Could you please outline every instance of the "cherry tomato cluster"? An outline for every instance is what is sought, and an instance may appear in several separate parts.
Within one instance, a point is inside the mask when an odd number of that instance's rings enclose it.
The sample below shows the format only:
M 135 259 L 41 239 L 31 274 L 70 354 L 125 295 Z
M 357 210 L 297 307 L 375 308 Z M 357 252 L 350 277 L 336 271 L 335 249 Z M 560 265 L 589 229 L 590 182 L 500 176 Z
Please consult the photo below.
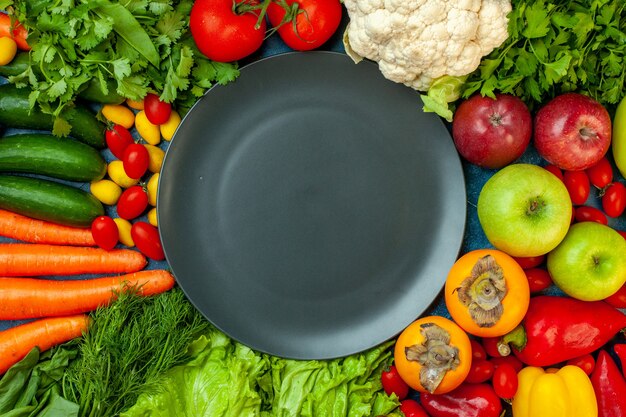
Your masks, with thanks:
M 92 224 L 91 231 L 97 245 L 107 250 L 111 250 L 119 243 L 129 247 L 135 246 L 146 256 L 155 260 L 165 259 L 157 226 L 156 205 L 156 196 L 159 175 L 165 152 L 158 146 L 162 138 L 169 141 L 180 123 L 181 118 L 171 105 L 160 100 L 158 95 L 150 93 L 141 102 L 128 100 L 125 104 L 103 106 L 101 112 L 109 126 L 105 134 L 107 146 L 114 158 L 109 164 L 107 170 L 108 178 L 92 183 L 90 188 L 93 195 L 106 205 L 115 206 L 118 217 L 102 216 L 96 218 Z M 137 220 L 147 212 L 148 222 Z M 133 138 L 132 129 L 136 130 L 138 139 Z
M 613 168 L 606 155 L 594 165 L 585 170 L 577 171 L 564 171 L 553 165 L 548 165 L 544 167 L 563 181 L 569 193 L 574 208 L 572 222 L 594 221 L 608 226 L 609 218 L 615 218 L 621 216 L 626 208 L 626 187 L 621 181 L 614 181 Z M 600 208 L 588 203 L 590 197 L 594 197 L 593 188 L 597 191 L 596 197 L 600 199 Z

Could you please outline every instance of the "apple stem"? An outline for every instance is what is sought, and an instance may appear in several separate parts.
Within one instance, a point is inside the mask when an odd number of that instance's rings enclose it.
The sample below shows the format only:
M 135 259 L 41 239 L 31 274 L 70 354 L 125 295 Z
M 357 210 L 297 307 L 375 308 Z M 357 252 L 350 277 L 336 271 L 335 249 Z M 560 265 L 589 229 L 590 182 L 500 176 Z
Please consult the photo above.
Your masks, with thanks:
M 498 113 L 494 113 L 490 115 L 489 120 L 491 124 L 495 127 L 497 127 L 501 125 L 502 123 L 502 115 Z
M 587 140 L 596 139 L 598 136 L 596 131 L 592 129 L 587 127 L 582 127 L 579 131 L 580 136 L 585 140 Z

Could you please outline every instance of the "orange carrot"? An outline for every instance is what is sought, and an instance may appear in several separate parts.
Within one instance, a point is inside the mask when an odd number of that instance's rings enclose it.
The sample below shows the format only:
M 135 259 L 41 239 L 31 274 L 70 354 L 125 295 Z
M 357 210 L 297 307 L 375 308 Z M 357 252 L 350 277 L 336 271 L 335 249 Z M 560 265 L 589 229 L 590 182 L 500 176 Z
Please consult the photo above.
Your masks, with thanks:
M 86 332 L 88 325 L 88 318 L 85 314 L 67 317 L 47 318 L 16 326 L 0 332 L 0 375 L 4 374 L 10 367 L 25 357 L 34 347 L 38 347 L 42 351 L 48 350 L 52 347 L 81 336 Z
M 28 217 L 9 211 L 0 209 L 0 236 L 6 237 L 26 242 L 35 243 L 63 245 L 84 246 L 96 246 L 95 242 L 89 228 L 82 228 L 67 226 Z
M 0 37 L 8 37 L 13 38 L 17 45 L 20 50 L 28 51 L 31 49 L 26 40 L 28 34 L 26 29 L 18 22 L 12 23 L 11 21 L 11 17 L 4 13 L 0 12 Z
M 13 276 L 69 275 L 88 274 L 121 273 L 136 272 L 144 268 L 147 263 L 146 258 L 140 252 L 129 249 L 116 249 L 109 251 L 100 248 L 20 243 L 2 243 L 0 247 L 0 276 Z
M 114 300 L 116 293 L 127 287 L 136 287 L 140 295 L 147 296 L 165 292 L 174 286 L 175 280 L 170 272 L 163 270 L 144 270 L 139 272 L 118 276 L 79 280 L 47 280 L 32 278 L 0 278 L 0 320 L 18 320 L 34 318 L 57 316 L 64 316 L 88 312 L 107 305 Z

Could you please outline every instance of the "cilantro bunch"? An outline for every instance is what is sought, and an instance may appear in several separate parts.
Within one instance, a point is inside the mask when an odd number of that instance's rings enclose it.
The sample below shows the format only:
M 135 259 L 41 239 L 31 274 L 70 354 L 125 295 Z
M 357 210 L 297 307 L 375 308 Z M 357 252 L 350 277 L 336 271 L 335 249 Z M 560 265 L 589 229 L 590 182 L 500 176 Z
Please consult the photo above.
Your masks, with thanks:
M 112 89 L 122 97 L 140 101 L 150 90 L 160 95 L 161 100 L 174 104 L 180 113 L 185 113 L 214 83 L 225 84 L 234 80 L 239 75 L 237 63 L 219 63 L 208 60 L 198 51 L 189 31 L 189 15 L 193 1 L 189 0 L 0 0 L 0 9 L 8 10 L 29 31 L 28 42 L 31 47 L 29 68 L 22 74 L 10 77 L 9 81 L 19 86 L 28 86 L 32 91 L 30 96 L 31 106 L 39 106 L 44 112 L 57 116 L 57 122 L 63 110 L 74 103 L 75 98 L 92 80 L 96 80 L 101 92 L 105 95 Z M 54 125 L 62 135 L 64 123 Z
M 476 92 L 491 96 L 498 92 L 509 93 L 520 97 L 532 108 L 561 93 L 575 91 L 588 95 L 603 104 L 612 112 L 626 92 L 626 2 L 621 0 L 512 0 L 513 9 L 509 16 L 509 37 L 507 41 L 483 60 L 477 70 L 471 74 L 462 88 L 462 97 L 468 97 Z

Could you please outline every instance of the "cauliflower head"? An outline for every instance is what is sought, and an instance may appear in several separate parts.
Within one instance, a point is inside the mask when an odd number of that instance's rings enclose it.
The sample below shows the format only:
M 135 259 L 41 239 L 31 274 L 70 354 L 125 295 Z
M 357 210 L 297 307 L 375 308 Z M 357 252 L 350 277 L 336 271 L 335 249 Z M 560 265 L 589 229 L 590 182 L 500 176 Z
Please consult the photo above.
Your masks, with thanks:
M 435 79 L 445 76 L 464 76 L 475 70 L 483 57 L 502 44 L 508 37 L 508 14 L 511 10 L 510 0 L 343 0 L 350 19 L 344 35 L 344 43 L 348 54 L 357 62 L 363 57 L 378 62 L 380 70 L 386 78 L 420 91 L 427 91 Z

